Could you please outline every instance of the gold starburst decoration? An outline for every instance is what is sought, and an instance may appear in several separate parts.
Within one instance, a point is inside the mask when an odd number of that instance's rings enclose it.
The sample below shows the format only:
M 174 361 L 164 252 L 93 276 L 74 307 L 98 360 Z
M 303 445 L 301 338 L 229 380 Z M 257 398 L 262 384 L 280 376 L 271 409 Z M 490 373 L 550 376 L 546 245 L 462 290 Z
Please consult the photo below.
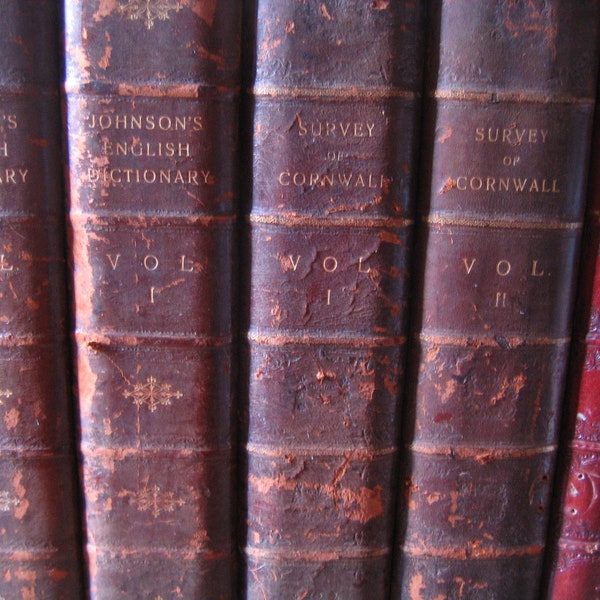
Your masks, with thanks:
M 6 398 L 6 399 L 11 397 L 12 395 L 12 391 L 10 390 L 0 390 L 0 404 L 4 404 L 3 403 L 2 399 Z
M 134 494 L 133 497 L 134 503 L 139 511 L 145 512 L 149 512 L 156 518 L 166 512 L 174 512 L 176 508 L 185 505 L 184 501 L 176 498 L 172 492 L 162 492 L 159 486 L 154 486 L 150 487 L 146 487 Z
M 159 406 L 166 406 L 171 405 L 173 399 L 177 399 L 183 397 L 182 393 L 178 391 L 171 391 L 171 384 L 159 384 L 154 377 L 149 377 L 145 383 L 138 384 L 134 384 L 132 388 L 123 392 L 123 395 L 127 398 L 132 398 L 135 405 L 139 407 L 146 405 L 150 412 L 155 412 Z
M 177 0 L 128 0 L 127 3 L 121 6 L 121 11 L 131 20 L 144 20 L 147 30 L 153 29 L 155 20 L 169 20 L 171 11 L 177 12 L 183 8 Z

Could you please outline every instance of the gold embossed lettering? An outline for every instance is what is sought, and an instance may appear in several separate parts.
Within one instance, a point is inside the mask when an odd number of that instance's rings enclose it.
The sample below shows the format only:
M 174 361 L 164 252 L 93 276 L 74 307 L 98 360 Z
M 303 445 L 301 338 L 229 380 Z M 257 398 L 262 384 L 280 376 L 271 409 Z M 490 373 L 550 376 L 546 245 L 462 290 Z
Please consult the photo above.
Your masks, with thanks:
M 6 124 L 7 129 L 12 130 L 14 130 L 18 128 L 18 120 L 16 115 L 12 114 L 4 115 L 4 114 L 1 116 L 2 122 Z
M 363 259 L 364 258 L 360 257 L 358 263 L 358 272 L 361 273 L 370 273 L 371 269 L 370 267 L 367 267 L 366 270 L 363 270 Z
M 506 292 L 498 292 L 496 293 L 495 306 L 497 308 L 505 308 L 507 304 L 507 296 Z
M 116 256 L 110 255 L 112 254 L 108 254 L 106 255 L 112 267 L 112 271 L 116 270 L 121 254 L 118 254 Z
M 298 134 L 300 137 L 309 136 L 314 138 L 323 137 L 361 138 L 368 137 L 374 137 L 375 133 L 375 123 L 365 122 L 317 121 L 311 122 L 307 121 L 303 121 L 301 117 L 297 115 L 298 129 Z
M 105 167 L 101 168 L 95 168 L 89 167 L 87 173 L 87 178 L 90 183 L 131 183 L 154 184 L 177 184 L 197 186 L 206 185 L 213 185 L 215 180 L 210 171 L 206 170 L 197 171 L 195 170 L 158 170 L 148 169 L 114 168 Z
M 501 259 L 496 262 L 495 269 L 496 274 L 501 277 L 505 277 L 513 272 L 513 265 L 508 259 Z M 540 266 L 538 258 L 531 261 L 531 267 L 527 274 L 531 277 L 543 277 L 546 271 Z M 467 275 L 470 275 L 477 261 L 477 258 L 462 258 L 462 264 Z
M 203 121 L 200 115 L 171 116 L 167 115 L 156 115 L 152 114 L 144 115 L 139 114 L 129 115 L 97 114 L 91 113 L 87 119 L 88 126 L 92 129 L 105 130 L 128 130 L 137 131 L 141 130 L 152 131 L 156 130 L 165 132 L 190 131 L 201 131 L 203 128 Z
M 336 271 L 338 267 L 338 262 L 336 258 L 332 256 L 327 256 L 323 261 L 322 265 L 324 270 L 328 273 L 332 273 Z
M 467 275 L 470 275 L 474 265 L 476 261 L 476 258 L 472 258 L 469 263 L 466 258 L 462 258 L 464 264 Z
M 554 194 L 560 192 L 557 179 L 536 178 L 477 176 L 460 176 L 449 180 L 454 182 L 454 187 L 460 191 L 489 192 L 509 192 Z
M 20 169 L 6 168 L 0 172 L 0 184 L 13 184 L 26 183 L 28 173 L 28 169 Z
M 342 161 L 347 155 L 345 152 L 341 151 L 335 151 L 331 150 L 327 152 L 327 159 L 333 161 Z
M 302 255 L 289 255 L 281 255 L 276 258 L 280 264 L 283 272 L 292 271 L 297 271 Z M 334 273 L 339 267 L 339 260 L 334 256 L 327 256 L 322 260 L 321 265 L 324 271 L 328 273 Z M 357 270 L 360 273 L 367 274 L 371 272 L 371 267 L 366 266 L 364 257 L 358 257 Z
M 502 162 L 504 166 L 510 166 L 515 167 L 520 161 L 520 156 L 516 155 L 511 156 L 507 155 L 503 157 Z
M 511 271 L 512 267 L 510 262 L 506 260 L 501 260 L 497 263 L 496 268 L 496 272 L 498 275 L 503 277 L 508 275 Z
M 544 275 L 544 270 L 539 271 L 538 268 L 538 260 L 533 260 L 532 263 L 531 276 L 536 277 L 540 277 Z
M 181 255 L 181 263 L 180 270 L 183 272 L 192 272 L 194 271 L 194 267 L 193 262 L 188 259 L 187 259 L 185 255 Z
M 295 262 L 294 260 L 292 256 L 293 255 L 289 255 L 289 259 L 294 271 L 296 271 L 301 255 L 299 255 L 297 256 Z
M 176 267 L 180 272 L 189 273 L 195 273 L 195 268 L 194 261 L 185 254 L 180 254 L 175 262 Z M 151 254 L 147 254 L 141 260 L 141 264 L 146 271 L 157 271 L 161 266 L 161 260 L 157 255 Z M 116 254 L 106 254 L 111 270 L 115 271 L 120 267 L 120 263 L 122 256 L 119 252 Z M 168 262 L 171 267 L 173 263 Z
M 313 172 L 309 173 L 293 172 L 287 170 L 280 173 L 278 177 L 278 183 L 285 187 L 293 186 L 300 187 L 331 187 L 340 186 L 346 188 L 360 188 L 383 189 L 389 181 L 385 176 L 371 173 L 353 172 L 319 173 Z
M 159 261 L 157 257 L 154 255 L 146 255 L 143 260 L 143 264 L 146 270 L 151 271 L 153 271 L 157 269 L 159 265 Z
M 162 142 L 141 142 L 138 138 L 131 141 L 121 141 L 115 142 L 105 139 L 102 142 L 102 153 L 106 156 L 124 156 L 181 158 L 192 157 L 190 144 L 186 143 Z
M 544 129 L 530 128 L 519 128 L 514 125 L 505 128 L 483 127 L 476 127 L 474 138 L 476 142 L 501 143 L 507 144 L 513 146 L 518 146 L 524 143 L 533 144 L 542 143 L 546 143 L 548 134 L 548 130 Z

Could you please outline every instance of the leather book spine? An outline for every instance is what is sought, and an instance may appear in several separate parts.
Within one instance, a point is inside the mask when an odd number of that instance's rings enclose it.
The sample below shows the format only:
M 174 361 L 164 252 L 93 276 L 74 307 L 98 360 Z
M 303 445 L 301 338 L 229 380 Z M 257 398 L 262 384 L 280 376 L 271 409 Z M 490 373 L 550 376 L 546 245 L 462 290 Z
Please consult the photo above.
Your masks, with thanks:
M 554 522 L 547 564 L 545 598 L 558 600 L 566 598 L 596 598 L 600 596 L 600 366 L 600 105 L 597 103 L 593 136 L 588 207 L 586 213 L 580 276 L 576 301 L 575 320 L 562 437 L 559 456 L 558 482 L 555 493 Z
M 246 563 L 245 584 L 247 599 L 344 598 L 386 597 L 389 591 L 399 408 L 406 338 L 409 260 L 414 219 L 415 161 L 421 98 L 423 2 L 366 2 L 355 0 L 312 2 L 260 0 L 248 3 L 248 66 L 246 129 L 249 133 L 246 184 L 248 247 L 246 252 L 247 388 L 244 398 L 247 487 Z
M 234 364 L 233 305 L 238 178 L 239 68 L 242 6 L 238 0 L 113 0 L 67 0 L 65 13 L 66 117 L 69 152 L 70 235 L 73 270 L 76 364 L 80 420 L 87 563 L 92 599 L 139 598 L 223 600 L 236 597 L 233 374 Z
M 579 254 L 597 68 L 599 3 L 595 1 L 472 2 L 465 0 L 434 0 L 429 3 L 430 36 L 426 72 L 423 147 L 415 275 L 413 323 L 401 462 L 403 491 L 399 505 L 398 544 L 393 587 L 393 598 L 428 599 L 473 598 L 534 600 L 539 595 L 558 438 L 558 423 L 566 376 L 577 262 Z
M 77 479 L 73 406 L 69 375 L 69 351 L 63 197 L 60 92 L 60 5 L 57 1 L 7 0 L 0 4 L 0 251 L 0 598 L 75 600 L 83 596 L 80 542 L 79 490 Z

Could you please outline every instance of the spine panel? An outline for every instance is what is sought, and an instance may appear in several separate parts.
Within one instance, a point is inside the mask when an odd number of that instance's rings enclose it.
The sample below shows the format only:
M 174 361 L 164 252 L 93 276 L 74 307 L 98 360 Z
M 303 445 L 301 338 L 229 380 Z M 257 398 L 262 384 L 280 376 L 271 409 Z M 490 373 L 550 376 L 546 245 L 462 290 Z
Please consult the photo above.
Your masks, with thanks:
M 246 592 L 248 599 L 340 598 L 356 600 L 368 594 L 384 598 L 389 590 L 399 406 L 403 373 L 410 252 L 414 214 L 414 168 L 420 95 L 422 2 L 368 3 L 347 0 L 317 4 L 261 0 L 249 6 L 249 21 L 255 25 L 247 56 L 255 58 L 253 79 L 249 82 L 248 115 L 252 169 L 248 179 L 248 333 L 246 431 L 246 467 L 247 471 Z
M 212 2 L 66 2 L 66 108 L 70 157 L 70 229 L 74 276 L 75 334 L 88 563 L 92 599 L 112 599 L 121 595 L 152 598 L 198 597 L 223 600 L 236 597 L 234 531 L 234 407 L 233 283 L 237 198 L 240 2 L 224 0 Z
M 600 591 L 600 510 L 597 487 L 600 476 L 600 404 L 599 400 L 600 380 L 600 188 L 600 107 L 597 103 L 593 140 L 588 207 L 585 219 L 585 231 L 575 317 L 575 322 L 562 437 L 558 484 L 556 488 L 554 509 L 555 523 L 551 530 L 551 544 L 547 557 L 545 598 L 558 599 L 568 596 L 586 598 L 596 597 Z
M 59 68 L 59 2 L 5 1 L 0 7 L 0 212 L 0 573 L 0 597 L 69 600 L 79 599 L 83 593 L 77 475 L 76 471 L 72 398 L 69 386 L 68 318 L 66 292 L 64 221 Z
M 558 421 L 566 375 L 577 259 L 579 251 L 596 68 L 598 3 L 496 1 L 475 5 L 467 1 L 430 1 L 431 34 L 427 74 L 423 162 L 417 259 L 417 280 L 407 408 L 403 431 L 405 449 L 401 460 L 404 488 L 398 527 L 399 544 L 394 587 L 394 598 L 538 598 L 558 438 Z

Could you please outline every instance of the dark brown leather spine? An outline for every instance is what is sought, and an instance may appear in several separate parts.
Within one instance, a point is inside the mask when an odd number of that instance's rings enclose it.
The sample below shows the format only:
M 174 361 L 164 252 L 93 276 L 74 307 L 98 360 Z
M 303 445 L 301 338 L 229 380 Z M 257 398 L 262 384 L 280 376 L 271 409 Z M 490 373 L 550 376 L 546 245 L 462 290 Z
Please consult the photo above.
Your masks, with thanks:
M 232 370 L 233 366 L 232 308 L 235 218 L 237 207 L 237 152 L 241 5 L 238 0 L 84 1 L 66 1 L 66 106 L 70 169 L 70 226 L 74 276 L 75 331 L 89 574 L 92 599 L 139 598 L 235 599 Z
M 72 397 L 69 382 L 62 164 L 59 66 L 60 6 L 56 1 L 8 0 L 0 4 L 0 418 L 0 598 L 75 600 L 83 595 L 79 526 Z
M 592 116 L 598 49 L 598 2 L 589 0 L 575 3 L 562 0 L 519 2 L 512 0 L 473 3 L 467 0 L 431 0 L 429 20 L 432 31 L 428 55 L 424 141 L 416 297 L 406 419 L 404 423 L 404 492 L 399 514 L 398 550 L 393 597 L 413 600 L 463 598 L 532 600 L 538 598 L 556 450 L 558 415 L 564 385 Z
M 247 471 L 246 598 L 260 600 L 385 598 L 389 590 L 394 498 L 393 471 L 397 449 L 398 417 L 405 339 L 409 262 L 414 205 L 415 158 L 422 64 L 422 2 L 366 2 L 355 0 L 311 2 L 260 0 L 248 3 L 249 103 L 247 129 L 250 133 L 248 185 L 249 240 L 247 269 L 249 314 L 248 333 Z
M 581 271 L 576 303 L 575 321 L 562 442 L 559 458 L 559 478 L 556 492 L 551 544 L 548 554 L 546 598 L 554 600 L 569 598 L 600 598 L 600 316 L 600 104 L 596 104 L 590 175 L 589 203 L 586 215 Z

